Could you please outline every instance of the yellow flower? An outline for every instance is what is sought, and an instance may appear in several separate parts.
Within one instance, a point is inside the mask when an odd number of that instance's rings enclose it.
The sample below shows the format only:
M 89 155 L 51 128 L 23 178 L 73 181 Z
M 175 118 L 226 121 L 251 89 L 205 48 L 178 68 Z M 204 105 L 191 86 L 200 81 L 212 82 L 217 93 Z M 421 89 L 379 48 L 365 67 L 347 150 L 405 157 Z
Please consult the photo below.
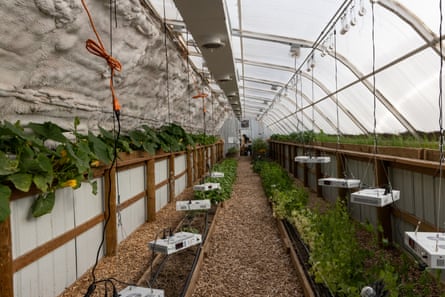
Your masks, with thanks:
M 62 150 L 60 153 L 61 157 L 63 158 L 67 156 L 67 151 L 66 150 Z
M 77 180 L 75 179 L 72 179 L 68 180 L 62 183 L 61 184 L 62 187 L 67 187 L 76 188 L 78 184 Z
M 100 165 L 100 161 L 98 160 L 93 160 L 95 161 L 91 161 L 90 166 L 93 167 L 98 167 Z

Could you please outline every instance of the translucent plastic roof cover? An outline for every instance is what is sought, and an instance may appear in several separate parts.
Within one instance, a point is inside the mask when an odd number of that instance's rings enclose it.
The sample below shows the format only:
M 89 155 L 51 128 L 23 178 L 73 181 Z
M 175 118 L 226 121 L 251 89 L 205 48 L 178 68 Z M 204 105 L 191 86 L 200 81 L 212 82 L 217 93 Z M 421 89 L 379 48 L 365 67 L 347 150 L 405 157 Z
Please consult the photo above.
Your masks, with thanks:
M 420 1 L 416 0 L 380 0 L 373 4 L 368 0 L 349 0 L 345 1 L 327 0 L 297 1 L 293 0 L 225 0 L 232 36 L 232 48 L 238 73 L 239 94 L 244 117 L 255 116 L 275 132 L 291 131 L 311 129 L 322 130 L 327 133 L 362 134 L 372 133 L 374 128 L 374 97 L 376 101 L 376 131 L 380 133 L 398 133 L 409 132 L 415 135 L 420 131 L 434 131 L 439 129 L 438 119 L 439 73 L 440 53 L 438 48 L 439 34 L 439 0 Z M 166 0 L 167 20 L 175 24 L 182 21 L 172 1 Z M 161 16 L 163 8 L 162 0 L 150 1 Z M 374 27 L 371 19 L 374 11 Z M 195 58 L 196 64 L 203 64 Z M 375 51 L 375 61 L 373 57 L 373 47 Z M 192 54 L 199 56 L 199 52 Z

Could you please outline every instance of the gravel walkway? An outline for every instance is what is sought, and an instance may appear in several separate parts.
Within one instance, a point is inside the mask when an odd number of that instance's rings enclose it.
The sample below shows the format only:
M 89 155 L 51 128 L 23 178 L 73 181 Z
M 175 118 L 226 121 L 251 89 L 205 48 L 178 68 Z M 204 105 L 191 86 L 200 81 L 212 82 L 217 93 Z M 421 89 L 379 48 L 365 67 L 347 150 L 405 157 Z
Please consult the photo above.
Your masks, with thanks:
M 238 167 L 238 176 L 231 199 L 225 202 L 217 219 L 215 229 L 211 239 L 208 255 L 204 261 L 200 275 L 193 297 L 242 296 L 296 296 L 303 296 L 302 289 L 298 281 L 297 275 L 284 248 L 275 220 L 262 188 L 259 176 L 252 171 L 249 157 L 240 157 Z

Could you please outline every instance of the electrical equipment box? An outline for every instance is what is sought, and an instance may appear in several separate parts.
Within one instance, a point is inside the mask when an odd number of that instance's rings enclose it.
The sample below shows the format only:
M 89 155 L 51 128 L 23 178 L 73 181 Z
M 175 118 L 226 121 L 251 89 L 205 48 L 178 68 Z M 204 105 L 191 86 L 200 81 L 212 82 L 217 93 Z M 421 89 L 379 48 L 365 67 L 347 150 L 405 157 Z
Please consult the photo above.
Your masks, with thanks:
M 189 200 L 177 201 L 176 204 L 176 210 L 179 211 L 199 210 L 206 210 L 211 208 L 211 203 L 209 199 L 205 199 L 203 200 Z
M 396 190 L 390 190 L 382 188 L 371 188 L 369 189 L 365 189 L 355 192 L 351 194 L 351 202 L 354 203 L 368 205 L 378 207 L 382 207 L 392 203 L 400 199 L 400 191 Z
M 149 242 L 149 246 L 151 250 L 158 253 L 167 254 L 172 254 L 185 249 L 199 244 L 202 242 L 202 238 L 201 234 L 197 234 L 188 232 L 179 232 L 172 235 L 167 237 L 168 238 L 159 239 Z
M 210 191 L 214 190 L 221 189 L 220 183 L 203 183 L 205 184 L 194 185 L 193 188 L 194 191 Z
M 436 232 L 417 232 L 405 232 L 404 241 L 405 245 L 423 261 L 429 267 L 433 269 L 445 269 L 445 234 Z
M 322 179 L 318 179 L 318 185 L 321 186 L 331 187 L 342 188 L 359 188 L 360 186 L 360 180 L 358 179 L 353 179 L 333 178 L 320 178 Z
M 215 178 L 222 178 L 224 177 L 224 173 L 222 172 L 214 172 L 216 171 L 210 173 L 210 177 Z
M 119 292 L 119 296 L 122 297 L 164 297 L 164 290 L 158 289 L 154 289 L 142 287 L 133 286 L 129 286 L 123 290 Z
M 329 163 L 330 161 L 330 157 L 328 156 L 296 156 L 294 159 L 295 162 L 304 163 L 317 164 L 325 163 Z

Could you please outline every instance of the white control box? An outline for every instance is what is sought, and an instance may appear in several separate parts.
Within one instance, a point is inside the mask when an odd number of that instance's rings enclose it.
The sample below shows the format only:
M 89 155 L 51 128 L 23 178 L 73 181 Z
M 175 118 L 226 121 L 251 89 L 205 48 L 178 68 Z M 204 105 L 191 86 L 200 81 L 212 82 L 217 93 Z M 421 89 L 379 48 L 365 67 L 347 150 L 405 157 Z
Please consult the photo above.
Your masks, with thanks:
M 154 289 L 142 287 L 132 286 L 130 286 L 119 292 L 119 296 L 122 297 L 164 297 L 164 290 L 158 289 Z
M 329 163 L 330 161 L 330 157 L 328 156 L 296 156 L 294 159 L 295 162 L 312 164 L 316 164 Z
M 323 186 L 329 187 L 344 188 L 359 188 L 360 186 L 360 180 L 358 179 L 352 179 L 332 178 L 320 178 L 322 179 L 318 179 L 318 185 Z
M 192 246 L 200 244 L 202 242 L 202 238 L 201 234 L 197 234 L 188 232 L 178 232 L 164 239 L 159 239 L 149 242 L 149 246 L 151 250 L 158 253 L 167 254 L 172 254 L 185 249 Z
M 202 184 L 196 185 L 193 186 L 193 190 L 198 191 L 210 191 L 214 190 L 221 189 L 220 184 L 221 183 L 206 183 Z
M 176 210 L 179 211 L 199 210 L 206 210 L 211 208 L 211 203 L 209 199 L 204 199 L 202 200 L 189 200 L 177 201 L 176 204 Z
M 355 192 L 351 194 L 351 202 L 354 203 L 368 205 L 378 207 L 382 207 L 392 203 L 400 199 L 400 191 L 396 190 L 387 191 L 386 189 L 382 188 L 374 188 L 370 189 L 365 189 Z
M 222 172 L 214 172 L 216 171 L 210 173 L 210 177 L 215 178 L 222 178 L 224 177 L 224 173 Z
M 413 252 L 429 267 L 433 269 L 445 269 L 445 234 L 436 232 L 405 232 L 404 241 L 405 245 Z

